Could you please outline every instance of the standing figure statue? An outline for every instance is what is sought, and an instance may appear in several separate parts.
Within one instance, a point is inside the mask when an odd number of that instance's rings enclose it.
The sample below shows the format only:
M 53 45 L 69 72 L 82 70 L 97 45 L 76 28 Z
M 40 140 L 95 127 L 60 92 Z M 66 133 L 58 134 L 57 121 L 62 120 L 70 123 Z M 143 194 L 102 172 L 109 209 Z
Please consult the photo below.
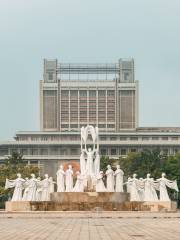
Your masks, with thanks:
M 168 180 L 165 176 L 167 175 L 164 173 L 162 173 L 162 177 L 159 179 L 157 179 L 157 181 L 159 184 L 160 197 L 160 201 L 170 201 L 170 199 L 167 191 L 167 187 L 168 187 L 177 191 L 177 192 L 179 191 L 177 186 L 177 182 L 176 181 L 172 181 Z
M 66 169 L 65 176 L 66 188 L 66 192 L 72 192 L 73 190 L 73 172 L 72 167 L 73 166 L 69 165 L 67 171 Z
M 144 201 L 144 197 L 145 193 L 144 195 L 145 189 L 144 191 L 145 186 L 144 179 L 143 178 L 139 178 L 139 185 L 138 192 L 140 200 L 140 201 Z
M 85 154 L 85 150 L 83 150 L 81 151 L 80 160 L 80 168 L 81 174 L 85 174 L 86 172 L 86 165 Z
M 59 169 L 56 174 L 57 176 L 57 192 L 65 192 L 65 173 L 63 169 L 63 165 L 60 165 Z
M 154 181 L 153 181 L 151 177 L 150 179 L 151 174 L 149 173 L 148 172 L 147 177 L 148 178 L 144 179 L 144 201 L 157 201 L 158 199 L 154 186 Z
M 73 189 L 73 192 L 84 192 L 84 181 L 83 174 L 82 176 L 78 170 L 76 173 L 77 179 L 75 185 Z
M 36 201 L 41 201 L 42 197 L 42 189 L 43 191 L 42 186 L 41 178 L 39 176 L 37 179 L 37 183 L 36 196 Z
M 133 174 L 133 178 L 129 181 L 132 183 L 130 189 L 130 201 L 140 201 L 140 197 L 138 193 L 139 185 L 139 180 L 135 177 L 137 177 L 137 174 Z
M 96 177 L 96 192 L 107 192 L 107 190 L 104 185 L 103 178 L 103 171 L 100 171 L 98 175 Z
M 24 187 L 24 191 L 22 199 L 22 201 L 27 201 L 29 188 L 29 178 L 27 177 L 25 178 Z
M 27 201 L 36 201 L 36 193 L 37 183 L 37 179 L 35 178 L 35 174 L 31 174 L 31 177 L 28 182 L 29 185 L 28 188 Z
M 54 184 L 55 186 L 56 182 L 54 182 L 52 177 L 49 177 L 50 184 L 49 188 L 49 192 L 52 193 L 54 192 Z
M 94 175 L 94 167 L 93 164 L 94 166 L 93 162 L 94 152 L 96 151 L 92 150 L 90 149 L 92 148 L 88 148 L 88 150 L 85 150 L 85 151 L 87 155 L 87 156 L 86 171 L 87 175 L 91 176 Z
M 14 187 L 14 190 L 13 195 L 11 201 L 21 201 L 22 199 L 22 192 L 24 188 L 24 183 L 25 181 L 22 177 L 21 179 L 21 174 L 19 173 L 18 172 L 17 177 L 15 180 L 12 180 L 6 179 L 5 189 L 12 188 Z
M 124 172 L 120 169 L 120 165 L 117 165 L 116 168 L 117 169 L 114 174 L 115 178 L 115 191 L 118 192 L 124 192 L 123 187 L 123 180 Z
M 97 149 L 95 152 L 94 168 L 94 174 L 97 175 L 99 174 L 100 170 L 100 157 L 99 152 Z
M 49 201 L 50 199 L 50 191 L 49 193 L 50 187 L 50 183 L 48 174 L 43 175 L 46 176 L 44 177 L 46 178 L 41 181 L 42 185 L 42 190 L 41 201 Z
M 107 170 L 105 174 L 106 174 L 107 178 L 106 182 L 107 184 L 106 183 L 107 191 L 110 192 L 114 192 L 114 171 L 112 170 L 110 165 L 108 165 L 107 168 Z

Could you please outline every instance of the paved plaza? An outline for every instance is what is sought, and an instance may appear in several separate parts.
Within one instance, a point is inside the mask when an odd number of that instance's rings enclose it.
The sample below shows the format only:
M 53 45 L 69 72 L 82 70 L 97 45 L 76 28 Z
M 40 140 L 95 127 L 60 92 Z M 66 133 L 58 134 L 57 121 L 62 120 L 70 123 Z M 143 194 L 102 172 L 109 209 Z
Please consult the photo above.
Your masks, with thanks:
M 126 240 L 144 239 L 151 240 L 180 240 L 180 214 L 172 213 L 165 214 L 154 213 L 150 214 L 146 213 L 84 213 L 70 213 L 22 213 L 18 214 L 14 213 L 4 214 L 6 213 L 0 213 L 0 239 L 7 240 L 42 240 L 46 239 L 51 240 L 59 239 L 66 240 L 84 240 L 88 239 L 97 240 L 113 240 L 111 239 Z

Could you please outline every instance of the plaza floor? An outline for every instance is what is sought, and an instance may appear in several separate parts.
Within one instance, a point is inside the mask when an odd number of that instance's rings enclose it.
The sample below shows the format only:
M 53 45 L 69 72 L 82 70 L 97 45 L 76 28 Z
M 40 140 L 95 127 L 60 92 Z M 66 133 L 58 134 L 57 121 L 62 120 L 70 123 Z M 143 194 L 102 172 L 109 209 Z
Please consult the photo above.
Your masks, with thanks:
M 51 240 L 61 239 L 64 240 L 117 240 L 134 240 L 138 239 L 157 240 L 180 240 L 180 213 L 142 213 L 136 212 L 103 212 L 99 213 L 95 212 L 60 212 L 52 213 L 54 212 L 16 213 L 10 213 L 0 212 L 0 239 L 7 240 Z

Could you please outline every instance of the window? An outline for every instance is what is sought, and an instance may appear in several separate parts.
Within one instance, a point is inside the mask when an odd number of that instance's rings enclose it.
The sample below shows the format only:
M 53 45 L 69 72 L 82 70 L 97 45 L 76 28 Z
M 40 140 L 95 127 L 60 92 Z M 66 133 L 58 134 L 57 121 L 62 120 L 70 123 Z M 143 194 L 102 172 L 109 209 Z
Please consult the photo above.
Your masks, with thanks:
M 130 150 L 132 151 L 130 152 L 136 152 L 138 151 L 134 148 Z
M 126 155 L 127 153 L 126 149 L 121 149 L 121 155 Z
M 152 140 L 159 140 L 159 137 L 152 137 Z
M 142 137 L 142 140 L 147 141 L 149 140 L 149 137 Z
M 53 79 L 53 72 L 49 72 L 48 75 L 48 80 L 52 81 Z
M 106 149 L 103 148 L 100 150 L 101 154 L 102 155 L 106 155 L 107 153 Z
M 134 141 L 138 141 L 138 137 L 130 137 L 130 140 Z
M 173 137 L 170 139 L 174 140 L 178 140 L 178 137 Z
M 108 124 L 107 127 L 110 128 L 115 128 L 115 125 L 113 124 Z
M 32 160 L 31 159 L 30 164 L 38 164 L 38 160 Z
M 70 126 L 67 124 L 61 124 L 61 128 L 68 128 Z
M 70 127 L 73 128 L 78 128 L 78 124 L 71 124 Z
M 99 138 L 101 139 L 99 140 L 105 141 L 106 139 L 107 138 L 103 136 Z
M 114 147 L 112 150 L 111 148 L 111 155 L 117 155 L 117 151 Z
M 105 128 L 107 126 L 104 124 L 99 124 L 98 127 L 101 128 Z
M 115 137 L 110 137 L 110 140 L 114 141 L 118 139 Z
M 126 141 L 128 139 L 125 137 L 120 137 L 120 141 Z
M 164 140 L 168 140 L 168 137 L 163 137 L 160 139 Z
M 129 72 L 125 72 L 124 75 L 124 81 L 129 81 L 130 79 L 130 73 Z

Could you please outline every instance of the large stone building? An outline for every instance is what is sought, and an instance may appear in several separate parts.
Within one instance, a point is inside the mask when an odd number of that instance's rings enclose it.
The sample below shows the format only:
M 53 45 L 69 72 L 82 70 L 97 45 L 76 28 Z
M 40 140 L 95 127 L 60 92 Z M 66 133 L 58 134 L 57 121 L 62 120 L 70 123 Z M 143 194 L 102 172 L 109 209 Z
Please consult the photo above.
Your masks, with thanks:
M 49 174 L 54 176 L 58 166 L 61 163 L 65 164 L 79 162 L 80 148 L 80 130 L 81 126 L 91 125 L 98 126 L 100 131 L 100 155 L 108 155 L 112 158 L 117 158 L 120 156 L 125 156 L 130 152 L 135 152 L 149 149 L 160 148 L 162 152 L 169 155 L 173 155 L 180 150 L 180 128 L 143 128 L 138 126 L 138 83 L 135 79 L 134 72 L 134 63 L 133 59 L 128 60 L 120 59 L 118 63 L 110 64 L 72 64 L 58 63 L 57 60 L 44 60 L 44 76 L 40 83 L 40 119 L 41 131 L 33 132 L 17 132 L 14 140 L 0 143 L 0 160 L 2 164 L 6 156 L 10 155 L 14 151 L 18 151 L 23 154 L 25 160 L 29 164 L 37 164 L 41 169 L 42 173 L 48 172 Z

